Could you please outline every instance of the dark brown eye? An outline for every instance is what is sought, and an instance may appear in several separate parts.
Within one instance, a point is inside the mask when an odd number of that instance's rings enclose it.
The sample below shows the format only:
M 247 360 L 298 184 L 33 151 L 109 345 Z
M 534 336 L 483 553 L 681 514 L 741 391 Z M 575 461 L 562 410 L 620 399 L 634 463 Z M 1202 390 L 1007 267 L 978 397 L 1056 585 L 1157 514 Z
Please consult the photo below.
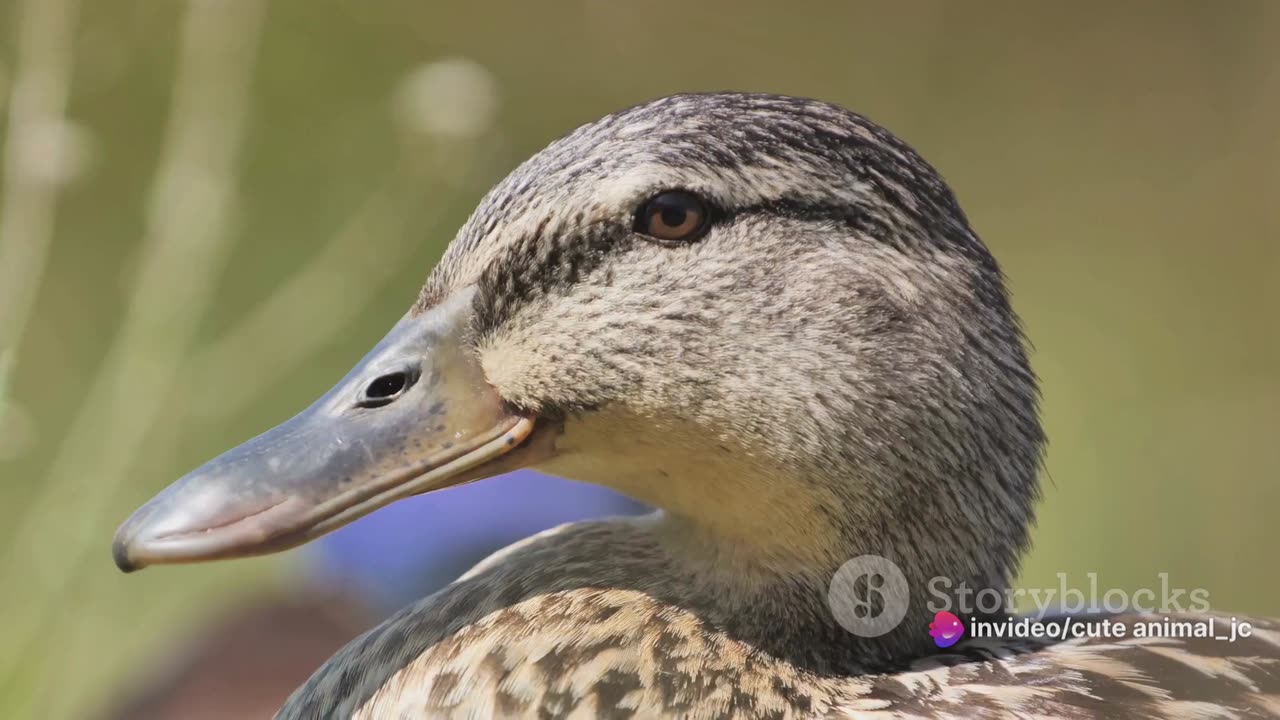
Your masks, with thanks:
M 679 242 L 689 242 L 700 238 L 709 227 L 710 214 L 705 203 L 697 195 L 684 191 L 666 191 L 653 196 L 642 205 L 638 211 L 635 223 L 635 231 L 661 241 L 674 243 Z

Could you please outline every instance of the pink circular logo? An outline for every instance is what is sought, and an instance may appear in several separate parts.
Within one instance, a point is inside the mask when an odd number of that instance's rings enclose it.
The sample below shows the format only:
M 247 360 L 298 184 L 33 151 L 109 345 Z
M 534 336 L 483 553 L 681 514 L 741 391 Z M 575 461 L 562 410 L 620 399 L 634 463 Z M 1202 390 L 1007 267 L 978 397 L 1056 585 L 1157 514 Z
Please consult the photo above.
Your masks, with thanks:
M 964 632 L 964 626 L 957 616 L 947 611 L 938 611 L 929 626 L 929 633 L 938 648 L 947 648 L 957 644 Z

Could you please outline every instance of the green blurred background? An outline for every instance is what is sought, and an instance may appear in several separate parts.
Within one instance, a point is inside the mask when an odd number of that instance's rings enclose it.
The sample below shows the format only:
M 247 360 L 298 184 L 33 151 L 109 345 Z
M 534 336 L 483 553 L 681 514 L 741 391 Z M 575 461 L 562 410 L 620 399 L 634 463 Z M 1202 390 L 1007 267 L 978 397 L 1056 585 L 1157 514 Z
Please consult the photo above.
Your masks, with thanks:
M 1218 611 L 1280 615 L 1275 519 L 1280 482 L 1280 2 L 722 2 L 457 3 L 222 0 L 0 0 L 0 129 L 5 165 L 0 216 L 0 717 L 83 718 L 171 639 L 251 589 L 289 581 L 298 555 L 121 575 L 109 560 L 110 533 L 129 511 L 187 469 L 293 413 L 331 385 L 403 313 L 438 255 L 488 186 L 547 141 L 608 111 L 678 90 L 744 89 L 814 96 L 863 112 L 905 138 L 942 171 L 1007 272 L 1043 378 L 1050 454 L 1034 549 L 1024 565 L 1023 585 L 1056 588 L 1060 571 L 1079 586 L 1095 571 L 1102 587 L 1157 587 L 1161 571 L 1177 586 L 1206 588 Z

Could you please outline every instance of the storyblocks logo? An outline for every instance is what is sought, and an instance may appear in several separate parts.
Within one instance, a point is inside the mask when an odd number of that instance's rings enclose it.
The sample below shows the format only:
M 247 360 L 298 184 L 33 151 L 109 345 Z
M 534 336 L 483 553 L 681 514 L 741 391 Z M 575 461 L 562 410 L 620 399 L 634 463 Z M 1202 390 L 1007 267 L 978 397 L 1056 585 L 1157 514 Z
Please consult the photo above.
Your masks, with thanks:
M 956 583 L 945 577 L 933 577 L 928 584 L 929 601 L 928 608 L 931 612 L 948 611 L 958 615 L 993 614 L 1016 608 L 1025 608 L 1029 602 L 1032 609 L 1027 613 L 1038 620 L 1050 613 L 1123 613 L 1128 612 L 1151 613 L 1202 613 L 1210 610 L 1208 590 L 1201 588 L 1187 589 L 1171 585 L 1168 573 L 1157 573 L 1158 587 L 1141 588 L 1131 592 L 1118 588 L 1112 588 L 1100 593 L 1097 573 L 1087 573 L 1088 592 L 1071 585 L 1067 573 L 1057 573 L 1058 588 L 1021 588 L 1001 590 L 990 588 L 972 588 L 963 582 Z
M 1097 573 L 1086 573 L 1083 584 L 1073 583 L 1067 573 L 1057 573 L 1058 586 L 1046 588 L 976 588 L 947 577 L 933 577 L 924 585 L 925 607 L 934 616 L 926 631 L 939 648 L 950 647 L 965 637 L 1026 638 L 1120 637 L 1206 637 L 1232 641 L 1251 632 L 1248 623 L 1224 618 L 1181 619 L 1159 618 L 1154 614 L 1204 614 L 1210 610 L 1209 591 L 1203 588 L 1185 588 L 1174 585 L 1168 573 L 1157 573 L 1153 585 L 1133 590 L 1117 588 L 1101 589 Z M 904 620 L 910 607 L 912 589 L 900 568 L 892 561 L 879 555 L 862 555 L 847 562 L 834 574 L 827 598 L 835 618 L 846 630 L 863 637 L 876 637 L 892 631 Z M 1076 614 L 1146 616 L 1125 624 L 1105 618 L 1071 618 Z M 1020 608 L 1025 613 L 1015 618 L 1007 614 Z M 1046 621 L 1050 613 L 1069 616 Z

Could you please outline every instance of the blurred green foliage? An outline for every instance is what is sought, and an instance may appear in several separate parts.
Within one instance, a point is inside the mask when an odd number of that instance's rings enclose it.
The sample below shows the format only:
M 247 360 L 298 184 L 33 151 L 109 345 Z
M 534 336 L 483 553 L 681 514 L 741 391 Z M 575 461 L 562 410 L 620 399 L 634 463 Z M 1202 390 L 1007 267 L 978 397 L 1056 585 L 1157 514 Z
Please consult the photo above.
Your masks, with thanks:
M 60 186 L 48 265 L 17 353 L 0 438 L 0 717 L 83 717 L 166 641 L 248 587 L 278 581 L 290 557 L 120 575 L 108 559 L 109 534 L 131 509 L 188 468 L 286 417 L 330 385 L 393 323 L 486 186 L 555 136 L 613 109 L 679 90 L 746 89 L 821 97 L 865 113 L 907 139 L 944 173 L 1008 274 L 1043 378 L 1050 453 L 1036 542 L 1021 579 L 1027 586 L 1056 587 L 1059 571 L 1080 586 L 1096 571 L 1103 587 L 1150 587 L 1166 571 L 1176 586 L 1208 588 L 1215 609 L 1280 615 L 1274 520 L 1280 482 L 1280 2 L 952 2 L 736 3 L 616 2 L 466 4 L 285 0 L 268 5 L 250 69 L 245 133 L 234 162 L 221 261 L 169 269 L 180 284 L 205 276 L 213 301 L 179 318 L 192 340 L 172 343 L 177 360 L 169 369 L 123 368 L 92 416 L 82 409 L 103 367 L 135 295 L 166 140 L 186 6 L 178 1 L 98 0 L 80 6 L 71 42 L 71 176 Z M 499 98 L 493 127 L 463 140 L 420 133 L 397 102 L 414 70 L 445 58 L 467 58 L 488 70 Z M 17 2 L 0 0 L 0 135 L 11 121 L 6 99 L 19 72 Z M 145 403 L 158 403 L 137 451 L 99 474 L 98 455 L 109 458 L 119 424 Z M 93 452 L 52 472 L 74 431 Z M 284 306 L 255 328 L 251 318 L 275 301 Z M 250 0 L 222 0 L 218 12 L 241 13 Z M 144 327 L 145 337 L 166 341 L 165 328 Z M 279 300 L 301 271 L 310 279 Z M 200 111 L 219 123 L 217 104 Z

